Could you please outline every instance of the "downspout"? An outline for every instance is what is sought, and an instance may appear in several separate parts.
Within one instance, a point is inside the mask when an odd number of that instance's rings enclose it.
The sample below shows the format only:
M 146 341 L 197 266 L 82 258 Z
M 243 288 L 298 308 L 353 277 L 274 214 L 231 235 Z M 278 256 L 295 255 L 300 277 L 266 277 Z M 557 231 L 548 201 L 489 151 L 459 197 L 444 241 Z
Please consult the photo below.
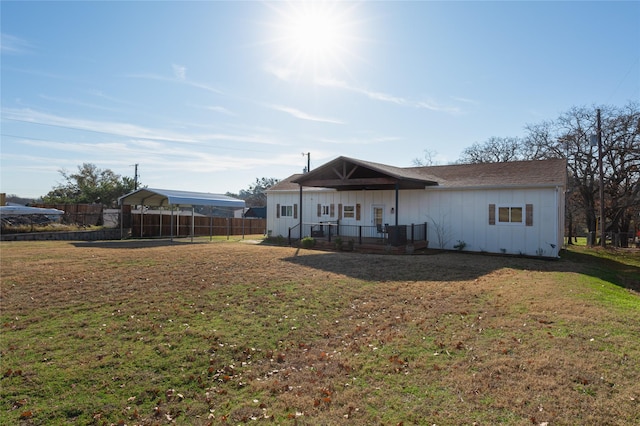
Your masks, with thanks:
M 120 217 L 120 229 L 121 233 L 120 235 L 121 241 L 124 237 L 124 224 L 123 226 L 124 218 L 124 203 L 121 203 L 120 206 L 121 206 Z
M 299 184 L 299 234 L 299 238 L 301 241 L 302 237 L 302 228 L 303 224 L 302 215 L 303 210 L 302 205 L 303 195 L 302 188 L 302 184 Z
M 560 224 L 560 215 L 559 198 L 560 194 L 559 187 L 555 187 L 555 195 L 554 200 L 556 215 L 556 236 L 555 241 L 557 249 L 556 257 L 559 257 L 559 252 L 561 248 L 564 241 L 564 221 L 563 223 L 562 230 Z M 564 217 L 564 211 L 563 214 Z

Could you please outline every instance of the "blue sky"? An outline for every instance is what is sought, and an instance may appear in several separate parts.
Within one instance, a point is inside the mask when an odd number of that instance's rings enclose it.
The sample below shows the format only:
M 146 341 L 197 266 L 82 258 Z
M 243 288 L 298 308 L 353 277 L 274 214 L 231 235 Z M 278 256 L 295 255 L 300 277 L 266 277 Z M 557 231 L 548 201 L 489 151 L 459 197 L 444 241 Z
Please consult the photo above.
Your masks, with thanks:
M 492 137 L 524 136 L 524 125 L 554 119 L 574 106 L 621 105 L 640 100 L 640 2 L 343 2 L 339 3 L 281 2 L 27 2 L 2 1 L 0 192 L 28 197 L 42 196 L 63 180 L 58 170 L 73 172 L 84 162 L 132 178 L 137 163 L 141 183 L 150 187 L 220 193 L 240 191 L 264 176 L 281 179 L 302 171 L 310 152 L 312 169 L 341 155 L 398 166 L 409 166 L 427 150 L 436 153 L 434 160 L 441 165 L 457 160 L 464 148 Z

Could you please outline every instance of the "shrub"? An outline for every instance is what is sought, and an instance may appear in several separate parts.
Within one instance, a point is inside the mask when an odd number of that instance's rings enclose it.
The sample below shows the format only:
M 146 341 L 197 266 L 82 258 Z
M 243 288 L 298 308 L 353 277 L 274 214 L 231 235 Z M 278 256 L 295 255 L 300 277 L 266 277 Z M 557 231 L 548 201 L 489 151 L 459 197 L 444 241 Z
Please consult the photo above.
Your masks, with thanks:
M 316 240 L 312 237 L 305 237 L 301 239 L 301 244 L 303 248 L 309 249 L 315 246 L 316 242 Z
M 336 237 L 334 240 L 334 243 L 336 250 L 342 250 L 343 246 L 343 241 L 340 237 Z
M 458 239 L 458 243 L 452 247 L 460 251 L 463 251 L 466 246 L 467 245 L 465 241 L 459 240 Z

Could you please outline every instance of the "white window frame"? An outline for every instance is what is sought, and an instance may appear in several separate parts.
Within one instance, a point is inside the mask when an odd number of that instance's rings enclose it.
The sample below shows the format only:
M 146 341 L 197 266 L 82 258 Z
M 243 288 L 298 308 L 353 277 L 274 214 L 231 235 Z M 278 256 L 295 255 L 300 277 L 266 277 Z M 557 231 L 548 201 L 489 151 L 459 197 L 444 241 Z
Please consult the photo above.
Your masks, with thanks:
M 524 205 L 512 204 L 505 204 L 503 205 L 496 205 L 496 225 L 509 226 L 525 226 L 526 222 L 526 209 Z M 507 222 L 500 220 L 500 209 L 509 209 L 509 221 Z M 519 222 L 515 222 L 511 220 L 512 216 L 512 209 L 520 209 L 521 215 Z
M 281 205 L 280 208 L 281 209 L 280 213 L 280 217 L 293 217 L 293 205 Z
M 343 205 L 343 209 L 342 216 L 345 219 L 355 219 L 356 217 L 356 206 L 354 205 Z

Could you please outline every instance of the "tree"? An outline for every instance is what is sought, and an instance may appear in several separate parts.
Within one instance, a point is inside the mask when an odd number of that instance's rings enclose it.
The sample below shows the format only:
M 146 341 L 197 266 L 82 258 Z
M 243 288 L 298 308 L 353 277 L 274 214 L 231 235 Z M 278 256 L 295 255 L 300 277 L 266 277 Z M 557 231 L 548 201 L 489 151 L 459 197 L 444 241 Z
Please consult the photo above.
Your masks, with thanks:
M 527 152 L 523 149 L 523 145 L 520 139 L 516 137 L 492 137 L 483 143 L 474 143 L 472 146 L 465 149 L 462 154 L 459 162 L 464 163 L 486 163 L 505 162 L 523 160 L 527 159 Z
M 58 171 L 66 181 L 52 189 L 48 194 L 43 197 L 43 202 L 50 204 L 69 204 L 98 203 L 110 207 L 116 205 L 118 197 L 126 194 L 134 190 L 135 184 L 134 180 L 128 177 L 122 177 L 116 174 L 111 169 L 99 169 L 94 164 L 88 163 L 83 163 L 82 166 L 78 166 L 78 172 L 72 174 L 64 170 Z
M 525 138 L 504 138 L 494 137 L 483 143 L 476 143 L 464 150 L 459 162 L 468 163 L 497 162 L 554 158 L 565 158 L 567 162 L 567 222 L 570 237 L 574 230 L 573 225 L 580 222 L 585 224 L 588 232 L 597 231 L 599 205 L 604 202 L 606 230 L 615 233 L 626 233 L 632 229 L 632 225 L 639 229 L 640 215 L 640 108 L 638 102 L 632 102 L 621 108 L 609 106 L 595 107 L 574 107 L 563 113 L 556 119 L 525 126 Z M 593 135 L 597 133 L 597 109 L 601 110 L 601 123 L 604 177 L 599 175 L 598 164 L 599 159 L 598 148 L 591 143 Z M 602 178 L 605 190 L 604 200 L 600 200 L 599 187 Z
M 435 162 L 435 157 L 437 156 L 438 152 L 434 150 L 425 149 L 424 152 L 424 158 L 416 158 L 412 160 L 413 165 L 416 166 L 432 166 L 437 164 L 436 160 Z
M 249 188 L 245 190 L 240 190 L 239 194 L 226 193 L 226 195 L 245 200 L 246 206 L 249 207 L 259 207 L 266 206 L 267 199 L 265 191 L 275 184 L 279 182 L 279 180 L 275 178 L 257 178 L 254 184 L 249 186 Z
M 640 112 L 638 103 L 632 102 L 622 108 L 604 106 L 599 108 L 575 107 L 564 113 L 557 120 L 526 126 L 529 135 L 525 139 L 526 149 L 537 154 L 535 158 L 567 158 L 569 191 L 577 193 L 580 197 L 569 197 L 568 202 L 578 202 L 588 229 L 591 233 L 597 231 L 599 204 L 604 202 L 606 230 L 616 233 L 629 232 L 633 217 L 637 219 L 640 206 Z M 598 165 L 598 147 L 591 143 L 592 135 L 596 134 L 596 110 L 601 109 L 602 125 L 603 170 L 605 176 L 599 176 Z M 604 179 L 605 199 L 600 201 L 599 192 L 600 179 Z M 568 204 L 568 211 L 576 212 L 576 207 Z

